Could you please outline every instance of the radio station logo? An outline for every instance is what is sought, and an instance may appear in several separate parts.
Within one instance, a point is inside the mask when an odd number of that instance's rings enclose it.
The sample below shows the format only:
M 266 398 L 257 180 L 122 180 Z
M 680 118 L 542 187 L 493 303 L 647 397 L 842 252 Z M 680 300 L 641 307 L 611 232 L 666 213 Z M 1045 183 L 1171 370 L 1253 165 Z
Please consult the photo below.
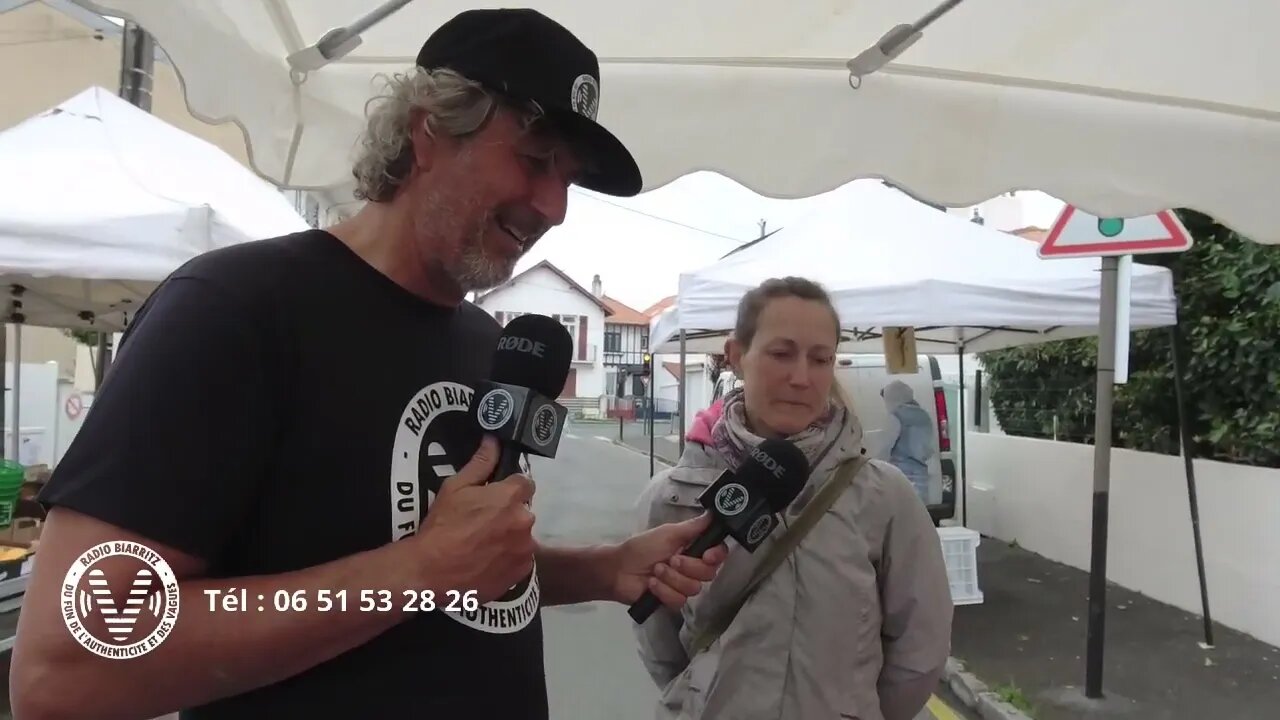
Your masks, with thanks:
M 481 400 L 478 407 L 478 421 L 481 427 L 487 430 L 495 430 L 505 425 L 511 418 L 514 407 L 514 399 L 509 392 L 500 388 L 489 391 Z
M 752 546 L 758 545 L 769 533 L 773 527 L 773 520 L 772 516 L 766 514 L 761 516 L 755 520 L 749 528 L 747 534 L 747 543 Z
M 159 554 L 142 544 L 124 541 L 103 542 L 88 550 L 75 560 L 66 574 L 60 599 L 65 625 L 82 646 L 100 656 L 111 659 L 127 659 L 141 656 L 158 647 L 174 629 L 179 611 L 179 586 L 173 570 Z
M 554 438 L 557 421 L 557 415 L 552 405 L 544 404 L 535 411 L 532 422 L 532 434 L 533 440 L 543 447 L 550 444 Z
M 733 516 L 743 511 L 747 506 L 749 499 L 749 494 L 745 487 L 738 483 L 730 483 L 721 488 L 716 494 L 714 500 L 716 508 L 725 516 Z
M 441 485 L 470 459 L 480 441 L 475 424 L 487 422 L 484 417 L 490 409 L 495 429 L 508 421 L 514 412 L 514 398 L 501 388 L 490 389 L 477 405 L 481 417 L 474 419 L 470 411 L 473 389 L 460 383 L 441 381 L 423 387 L 410 398 L 402 412 L 393 442 L 390 464 L 390 538 L 395 541 L 417 534 Z M 443 613 L 444 617 L 477 631 L 493 634 L 517 633 L 531 626 L 539 617 L 541 592 L 536 566 L 530 576 L 517 583 L 501 597 L 472 609 Z M 523 472 L 528 472 L 526 461 L 522 459 Z

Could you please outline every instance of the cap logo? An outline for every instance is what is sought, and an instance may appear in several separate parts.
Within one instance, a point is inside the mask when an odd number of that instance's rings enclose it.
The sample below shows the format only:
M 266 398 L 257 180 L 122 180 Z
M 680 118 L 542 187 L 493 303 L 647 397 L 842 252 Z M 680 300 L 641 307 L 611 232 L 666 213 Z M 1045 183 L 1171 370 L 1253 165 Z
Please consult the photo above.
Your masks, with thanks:
M 595 78 L 589 74 L 582 74 L 574 81 L 571 92 L 570 105 L 574 111 L 595 121 L 597 114 L 600 94 L 598 84 Z

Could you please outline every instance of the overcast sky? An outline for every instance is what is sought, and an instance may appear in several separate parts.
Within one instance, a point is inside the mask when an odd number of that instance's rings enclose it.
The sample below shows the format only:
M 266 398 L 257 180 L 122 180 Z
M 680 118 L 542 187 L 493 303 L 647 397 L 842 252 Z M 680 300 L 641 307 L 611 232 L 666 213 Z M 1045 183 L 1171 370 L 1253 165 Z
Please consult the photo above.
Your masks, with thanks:
M 683 177 L 671 184 L 631 199 L 610 198 L 574 187 L 570 192 L 566 222 L 548 233 L 519 264 L 517 271 L 547 259 L 588 289 L 595 274 L 600 274 L 605 293 L 639 310 L 676 291 L 679 274 L 709 265 L 737 246 L 759 236 L 761 219 L 766 221 L 766 232 L 788 225 L 814 205 L 811 199 L 779 200 L 764 197 L 716 173 L 700 172 Z M 1026 224 L 1049 227 L 1063 204 L 1044 193 L 1021 193 Z

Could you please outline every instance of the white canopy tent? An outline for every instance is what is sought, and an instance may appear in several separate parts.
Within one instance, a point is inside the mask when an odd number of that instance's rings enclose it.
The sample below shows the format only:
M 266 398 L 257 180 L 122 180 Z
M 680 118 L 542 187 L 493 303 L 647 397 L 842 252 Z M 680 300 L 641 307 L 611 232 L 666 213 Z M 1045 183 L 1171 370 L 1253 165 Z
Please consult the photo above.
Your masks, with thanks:
M 1044 260 L 1038 256 L 1036 242 L 988 228 L 934 209 L 876 181 L 862 179 L 822 196 L 805 218 L 746 248 L 700 270 L 681 275 L 676 303 L 651 323 L 650 336 L 655 353 L 679 353 L 679 332 L 685 331 L 685 352 L 719 353 L 734 323 L 737 303 L 745 292 L 771 276 L 797 275 L 821 282 L 831 294 L 847 333 L 841 351 L 881 353 L 883 328 L 913 326 L 919 352 L 972 352 L 1098 334 L 1101 279 L 1099 258 Z M 1168 326 L 1177 322 L 1172 275 L 1166 268 L 1135 264 L 1131 273 L 1130 326 L 1135 329 Z
M 282 194 L 215 146 L 173 127 L 101 88 L 94 87 L 0 134 L 0 281 L 5 297 L 3 322 L 15 324 L 13 428 L 20 428 L 18 413 L 21 384 L 21 330 L 24 325 L 90 329 L 108 333 L 124 330 L 131 316 L 162 279 L 184 262 L 204 252 L 252 239 L 302 230 L 309 227 Z M 20 433 L 13 432 L 11 457 L 16 457 Z M 0 362 L 8 354 L 0 333 Z
M 960 356 L 960 407 L 965 405 L 964 353 L 1100 334 L 1102 286 L 1101 258 L 1043 260 L 1035 242 L 982 226 L 928 206 L 876 180 L 854 181 L 816 200 L 808 216 L 707 267 L 681 275 L 676 303 L 651 323 L 650 336 L 654 353 L 679 354 L 682 367 L 688 353 L 719 353 L 735 322 L 737 306 L 743 294 L 767 278 L 794 275 L 824 284 L 842 320 L 841 352 L 882 353 L 886 327 L 912 327 L 918 353 L 955 353 Z M 1129 324 L 1131 329 L 1171 326 L 1177 323 L 1177 304 L 1170 270 L 1136 263 L 1130 269 Z M 959 486 L 967 517 L 967 483 L 964 421 L 959 422 L 960 455 Z M 684 423 L 686 393 L 682 376 L 678 393 L 679 415 Z
M 633 149 L 651 189 L 696 169 L 716 170 L 766 195 L 810 196 L 859 177 L 885 177 L 931 201 L 953 206 L 970 205 L 1010 189 L 1040 189 L 1098 216 L 1133 217 L 1176 206 L 1196 208 L 1260 242 L 1280 243 L 1280 220 L 1268 193 L 1248 190 L 1280 187 L 1280 92 L 1272 74 L 1257 69 L 1279 67 L 1280 2 L 1256 0 L 1171 5 L 1163 0 L 1036 2 L 1014 0 L 839 0 L 817 3 L 743 3 L 737 0 L 623 2 L 546 0 L 528 3 L 576 32 L 602 58 L 601 119 Z M 86 8 L 134 20 L 153 35 L 177 68 L 193 113 L 214 123 L 232 119 L 244 128 L 254 168 L 282 186 L 321 189 L 347 186 L 352 148 L 375 74 L 407 70 L 426 36 L 451 16 L 476 4 L 451 0 L 76 0 Z
M 309 227 L 283 194 L 212 144 L 185 133 L 99 87 L 94 87 L 0 134 L 0 273 L 7 299 L 5 320 L 27 325 L 119 331 L 158 282 L 184 262 L 203 252 L 256 238 L 298 231 Z

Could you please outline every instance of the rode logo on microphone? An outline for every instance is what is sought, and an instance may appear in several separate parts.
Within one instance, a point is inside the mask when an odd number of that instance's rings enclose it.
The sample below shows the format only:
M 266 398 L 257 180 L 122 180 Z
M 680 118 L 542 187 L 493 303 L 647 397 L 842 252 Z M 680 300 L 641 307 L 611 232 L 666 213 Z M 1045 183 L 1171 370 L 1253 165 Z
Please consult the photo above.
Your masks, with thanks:
M 785 475 L 785 469 L 776 460 L 766 453 L 762 451 L 757 447 L 753 447 L 750 451 L 751 457 L 773 474 L 775 478 L 780 479 Z
M 541 359 L 545 354 L 546 346 L 544 342 L 530 340 L 526 338 L 513 336 L 505 336 L 499 339 L 497 349 L 501 351 L 513 351 L 530 354 Z

